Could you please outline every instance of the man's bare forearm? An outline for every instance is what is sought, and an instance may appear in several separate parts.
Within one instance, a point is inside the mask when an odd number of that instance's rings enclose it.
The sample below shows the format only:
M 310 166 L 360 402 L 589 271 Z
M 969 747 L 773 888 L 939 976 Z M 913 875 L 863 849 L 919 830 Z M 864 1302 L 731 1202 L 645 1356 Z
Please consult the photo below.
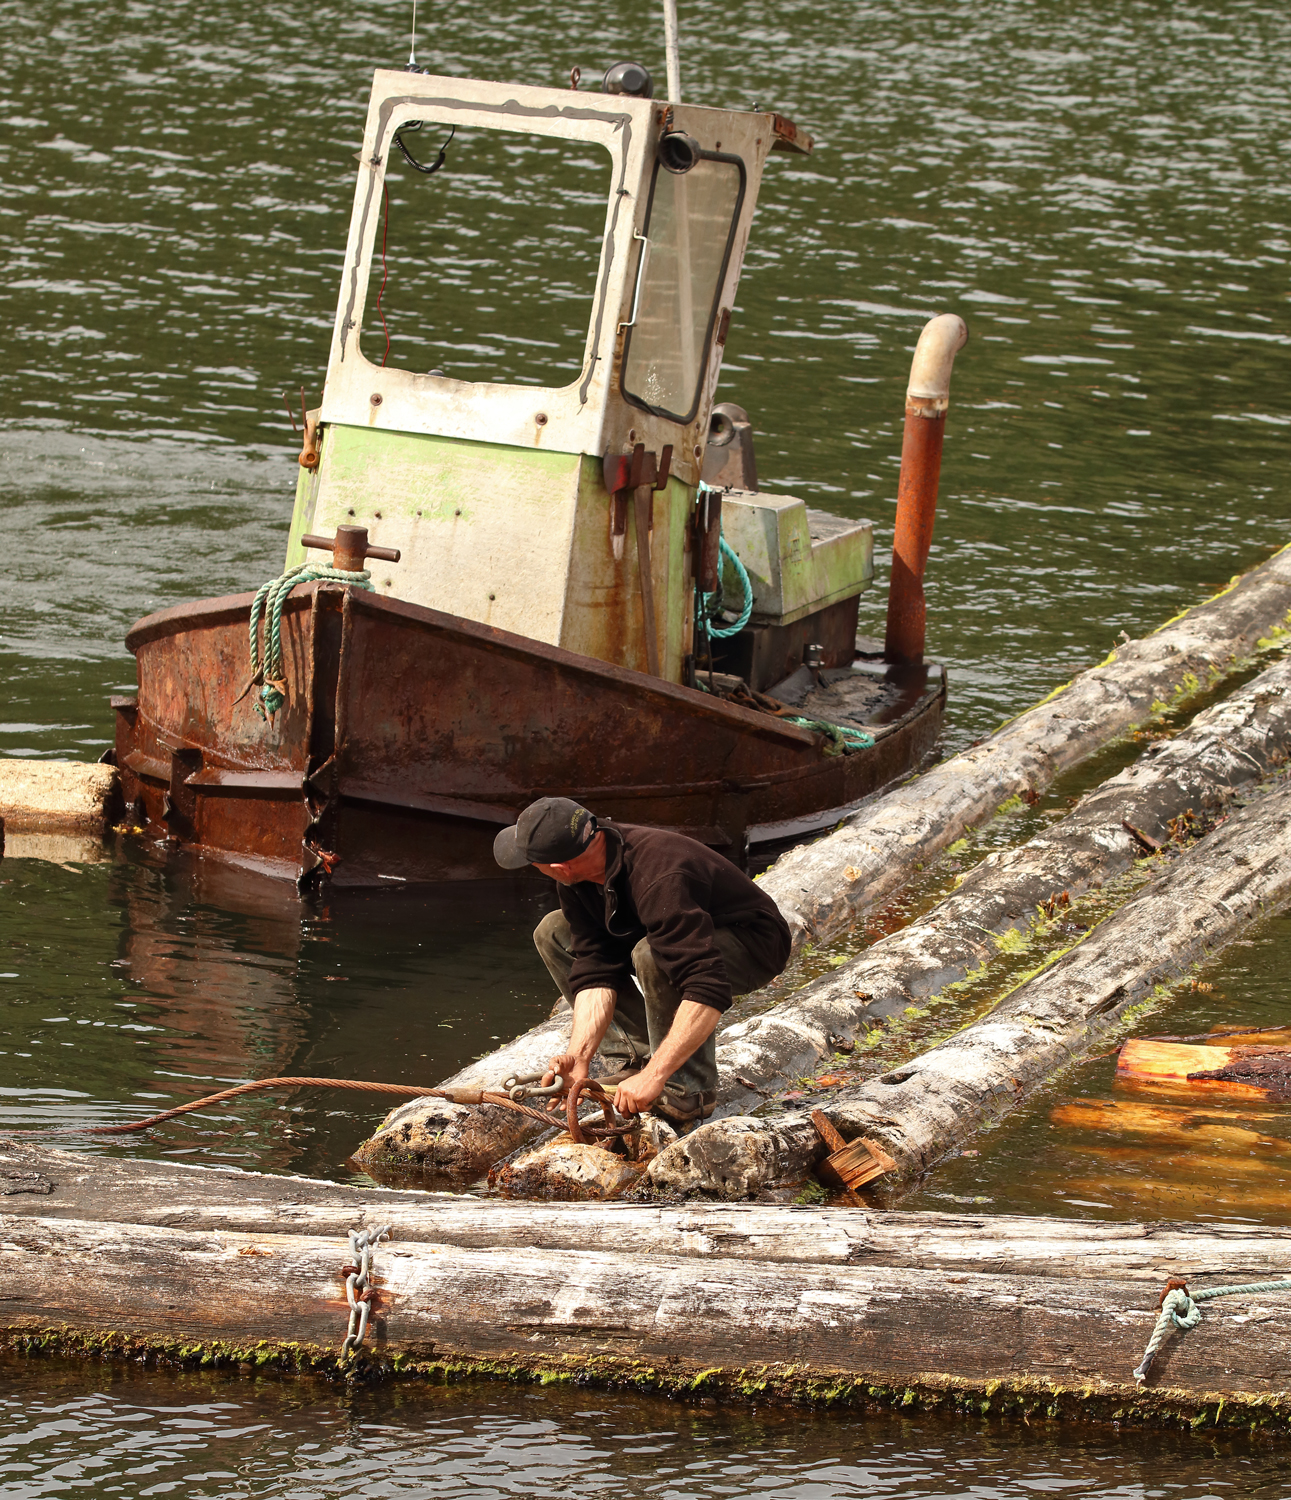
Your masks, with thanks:
M 715 1029 L 721 1014 L 713 1007 L 684 999 L 676 1012 L 668 1034 L 640 1074 L 617 1087 L 616 1102 L 623 1113 L 635 1113 L 647 1109 L 662 1094 L 670 1076 L 701 1047 Z
M 607 1031 L 615 1011 L 616 995 L 612 989 L 596 988 L 579 992 L 575 997 L 568 1053 L 549 1058 L 548 1070 L 543 1079 L 544 1085 L 550 1084 L 558 1074 L 567 1086 L 589 1076 L 590 1063 Z
M 570 1055 L 584 1064 L 589 1064 L 605 1036 L 615 1012 L 616 992 L 608 987 L 579 991 L 575 998 L 569 1050 Z

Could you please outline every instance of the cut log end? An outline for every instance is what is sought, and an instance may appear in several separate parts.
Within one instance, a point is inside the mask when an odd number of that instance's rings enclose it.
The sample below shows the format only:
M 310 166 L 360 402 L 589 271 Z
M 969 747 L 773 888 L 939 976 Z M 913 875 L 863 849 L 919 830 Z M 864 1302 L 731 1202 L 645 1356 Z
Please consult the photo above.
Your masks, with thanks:
M 379 1182 L 401 1183 L 412 1174 L 433 1185 L 459 1186 L 480 1178 L 492 1165 L 538 1135 L 545 1127 L 529 1117 L 499 1106 L 483 1105 L 478 1107 L 436 1098 L 417 1098 L 390 1112 L 376 1133 L 358 1147 L 352 1159 Z
M 107 764 L 28 759 L 0 759 L 0 816 L 4 825 L 10 858 L 24 852 L 40 858 L 38 845 L 22 850 L 15 836 L 28 835 L 101 836 L 112 812 L 118 784 L 116 768 Z
M 1190 1045 L 1135 1038 L 1121 1048 L 1115 1080 L 1123 1085 L 1163 1088 L 1185 1094 L 1226 1094 L 1236 1099 L 1282 1102 L 1291 1100 L 1291 1045 L 1238 1046 Z
M 895 1169 L 897 1164 L 878 1144 L 862 1136 L 847 1143 L 822 1111 L 811 1111 L 810 1118 L 831 1153 L 815 1167 L 816 1175 L 823 1183 L 852 1191 Z

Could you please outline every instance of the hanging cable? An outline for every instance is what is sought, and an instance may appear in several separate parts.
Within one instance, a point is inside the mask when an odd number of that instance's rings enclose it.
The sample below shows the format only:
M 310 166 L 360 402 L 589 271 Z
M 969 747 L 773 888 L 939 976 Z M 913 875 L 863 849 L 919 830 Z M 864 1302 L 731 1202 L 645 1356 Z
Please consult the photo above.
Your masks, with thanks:
M 430 175 L 438 171 L 445 163 L 447 150 L 454 137 L 456 126 L 452 125 L 448 136 L 440 147 L 435 161 L 429 165 L 420 162 L 412 154 L 403 140 L 403 135 L 419 132 L 423 127 L 425 122 L 421 120 L 408 121 L 396 131 L 393 137 L 394 143 L 409 164 L 417 171 L 425 175 Z

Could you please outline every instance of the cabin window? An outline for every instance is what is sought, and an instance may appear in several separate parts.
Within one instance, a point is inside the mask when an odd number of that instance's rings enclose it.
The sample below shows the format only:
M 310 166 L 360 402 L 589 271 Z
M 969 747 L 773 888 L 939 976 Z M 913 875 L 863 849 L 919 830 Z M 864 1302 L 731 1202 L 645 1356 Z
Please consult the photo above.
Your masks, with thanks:
M 707 153 L 688 172 L 676 175 L 656 163 L 636 274 L 637 284 L 624 348 L 622 390 L 627 401 L 682 424 L 691 421 L 697 412 L 723 286 L 745 191 L 746 175 L 743 162 L 737 157 Z
M 429 173 L 415 169 L 392 140 L 386 159 L 386 197 L 376 201 L 378 215 L 364 315 L 362 350 L 372 363 L 471 382 L 563 387 L 576 382 L 585 365 L 611 186 L 612 160 L 608 151 L 588 143 L 476 127 L 455 129 L 428 120 L 418 130 L 408 121 L 397 130 L 410 154 L 424 167 L 433 166 L 446 139 L 443 165 Z

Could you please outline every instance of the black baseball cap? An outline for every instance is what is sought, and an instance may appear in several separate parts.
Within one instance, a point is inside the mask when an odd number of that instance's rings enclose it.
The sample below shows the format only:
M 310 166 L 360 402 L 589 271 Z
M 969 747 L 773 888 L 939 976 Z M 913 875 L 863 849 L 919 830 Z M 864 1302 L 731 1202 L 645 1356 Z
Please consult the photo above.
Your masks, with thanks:
M 572 860 L 585 851 L 598 828 L 595 815 L 571 799 L 558 797 L 543 797 L 534 802 L 522 812 L 516 824 L 501 831 L 494 840 L 495 861 L 504 869 L 518 869 L 533 863 L 557 864 Z

